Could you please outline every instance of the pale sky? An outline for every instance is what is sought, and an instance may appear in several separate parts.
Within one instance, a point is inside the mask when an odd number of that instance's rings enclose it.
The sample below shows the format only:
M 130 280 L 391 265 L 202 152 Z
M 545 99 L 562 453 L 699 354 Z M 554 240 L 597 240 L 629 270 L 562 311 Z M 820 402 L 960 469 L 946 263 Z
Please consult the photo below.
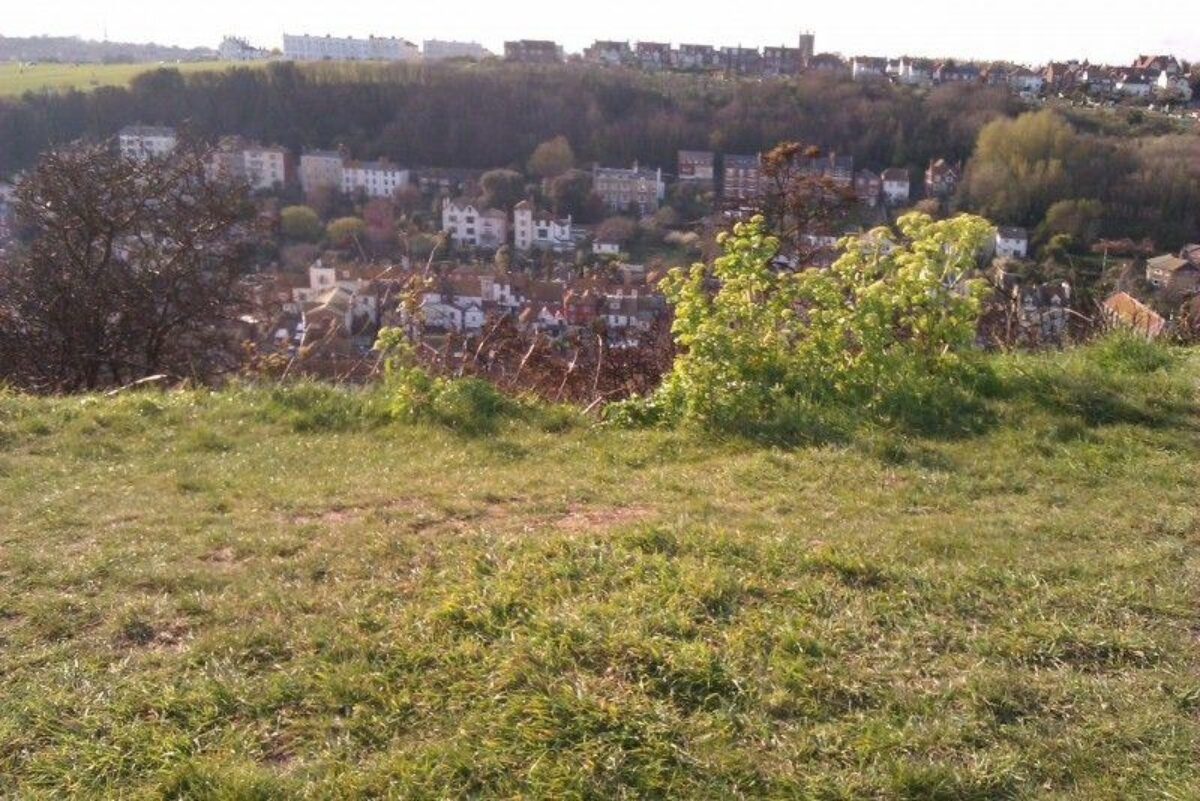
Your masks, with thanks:
M 748 0 L 720 4 L 703 0 L 602 0 L 585 3 L 562 0 L 458 0 L 454 2 L 375 0 L 260 2 L 253 0 L 203 0 L 199 2 L 135 2 L 127 0 L 4 0 L 0 36 L 49 34 L 111 40 L 215 47 L 226 33 L 246 37 L 258 46 L 280 47 L 282 33 L 400 36 L 418 43 L 429 38 L 479 41 L 496 53 L 507 38 L 555 39 L 570 51 L 578 51 L 595 39 L 643 40 L 753 46 L 793 44 L 802 28 L 817 33 L 817 51 L 872 55 L 956 56 L 1034 62 L 1072 58 L 1124 64 L 1140 53 L 1167 53 L 1200 61 L 1200 2 L 1196 0 L 1145 0 L 1117 6 L 1091 0 L 865 0 L 813 3 Z

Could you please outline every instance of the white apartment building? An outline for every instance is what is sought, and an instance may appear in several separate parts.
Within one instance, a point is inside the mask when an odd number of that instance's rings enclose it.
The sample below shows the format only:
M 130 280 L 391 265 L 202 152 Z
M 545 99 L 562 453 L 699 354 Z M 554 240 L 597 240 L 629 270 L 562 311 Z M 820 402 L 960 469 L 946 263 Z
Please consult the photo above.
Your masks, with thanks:
M 253 190 L 270 190 L 277 189 L 289 183 L 289 154 L 285 148 L 250 146 L 241 151 L 243 175 Z
M 571 215 L 561 220 L 543 212 L 537 212 L 529 201 L 523 201 L 514 207 L 513 220 L 514 243 L 516 248 L 524 253 L 533 249 L 558 251 L 560 252 L 573 250 L 575 246 L 573 235 L 573 223 Z
M 373 161 L 375 162 L 348 162 L 344 164 L 342 172 L 342 191 L 348 194 L 353 194 L 359 191 L 372 198 L 391 198 L 398 190 L 406 188 L 409 184 L 409 171 L 385 162 Z
M 366 39 L 327 36 L 293 35 L 283 34 L 283 52 L 286 59 L 297 61 L 417 61 L 421 56 L 416 45 L 406 40 L 393 37 L 370 37 Z
M 476 42 L 447 41 L 441 40 L 424 40 L 422 50 L 423 58 L 428 61 L 434 61 L 460 58 L 465 59 L 484 60 L 492 54 L 484 47 Z
M 174 128 L 149 126 L 128 126 L 120 131 L 118 138 L 120 151 L 123 156 L 139 161 L 165 157 L 175 149 L 179 141 Z
M 251 145 L 239 137 L 226 137 L 211 155 L 208 164 L 209 179 L 244 181 L 254 190 L 275 190 L 292 181 L 291 160 L 288 152 L 285 148 Z
M 299 172 L 301 186 L 306 193 L 319 189 L 341 189 L 343 185 L 343 157 L 340 153 L 332 151 L 315 151 L 301 154 Z

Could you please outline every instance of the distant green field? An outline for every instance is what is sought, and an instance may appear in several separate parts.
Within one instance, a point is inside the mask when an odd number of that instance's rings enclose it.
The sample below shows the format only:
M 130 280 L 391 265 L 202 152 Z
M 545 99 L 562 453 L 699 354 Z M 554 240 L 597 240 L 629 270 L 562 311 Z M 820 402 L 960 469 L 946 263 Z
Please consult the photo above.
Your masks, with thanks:
M 155 64 L 114 64 L 110 65 L 92 64 L 40 64 L 32 66 L 4 62 L 0 67 L 0 97 L 17 96 L 29 91 L 78 89 L 85 92 L 103 86 L 125 86 L 138 74 L 157 68 Z M 186 73 L 213 70 L 227 69 L 229 65 L 221 62 L 191 62 L 166 65 Z

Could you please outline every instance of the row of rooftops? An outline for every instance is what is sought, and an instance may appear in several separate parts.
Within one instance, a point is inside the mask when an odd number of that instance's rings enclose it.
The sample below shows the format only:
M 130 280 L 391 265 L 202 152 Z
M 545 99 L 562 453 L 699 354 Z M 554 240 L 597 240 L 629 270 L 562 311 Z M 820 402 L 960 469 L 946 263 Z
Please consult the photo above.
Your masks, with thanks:
M 716 46 L 708 44 L 678 44 L 657 41 L 597 40 L 582 52 L 582 60 L 595 63 L 650 67 L 729 67 L 729 60 L 741 61 L 795 59 L 798 65 L 816 70 L 849 70 L 856 64 L 863 68 L 884 72 L 908 67 L 926 73 L 951 75 L 957 80 L 968 80 L 1014 74 L 1040 75 L 1064 64 L 1052 62 L 1037 67 L 1002 62 L 923 57 L 858 56 L 848 57 L 833 53 L 813 53 L 811 37 L 801 37 L 800 47 L 783 46 L 759 48 L 738 46 Z M 1129 67 L 1101 67 L 1114 73 L 1157 75 L 1163 71 L 1181 72 L 1181 63 L 1172 55 L 1138 55 Z M 562 47 L 553 42 L 523 40 L 510 43 L 514 57 L 530 48 L 563 54 Z
M 567 319 L 594 319 L 598 315 L 614 315 L 648 324 L 665 309 L 665 300 L 655 287 L 662 277 L 658 272 L 647 276 L 643 267 L 622 265 L 620 281 L 598 275 L 566 281 L 544 281 L 523 273 L 511 273 L 474 266 L 457 266 L 439 275 L 428 276 L 419 291 L 424 305 L 436 304 L 466 312 L 473 308 L 484 314 L 499 312 L 519 313 L 522 323 L 537 317 L 546 324 L 565 323 Z M 311 266 L 308 276 L 284 273 L 259 276 L 258 287 L 270 290 L 270 294 L 258 296 L 264 300 L 272 294 L 279 301 L 302 308 L 311 319 L 325 314 L 342 318 L 357 309 L 388 313 L 414 278 L 423 275 L 398 268 L 350 266 L 325 267 L 319 260 Z
M 1079 62 L 1053 62 L 1047 65 L 1041 73 L 1047 84 L 1058 86 L 1103 82 L 1142 83 L 1153 83 L 1165 74 L 1169 76 L 1183 76 L 1183 67 L 1174 56 L 1141 56 L 1130 66 L 1117 66 L 1094 64 L 1087 61 Z

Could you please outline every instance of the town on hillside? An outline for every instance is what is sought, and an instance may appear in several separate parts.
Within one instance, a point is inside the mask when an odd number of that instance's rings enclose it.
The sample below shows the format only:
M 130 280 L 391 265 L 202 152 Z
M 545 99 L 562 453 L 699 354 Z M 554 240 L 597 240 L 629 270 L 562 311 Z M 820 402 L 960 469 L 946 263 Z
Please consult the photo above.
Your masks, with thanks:
M 293 356 L 303 350 L 310 363 L 334 372 L 362 361 L 381 327 L 401 326 L 420 342 L 476 337 L 502 320 L 522 331 L 561 341 L 598 333 L 611 348 L 631 348 L 663 334 L 669 308 L 657 285 L 668 269 L 715 253 L 715 232 L 754 213 L 770 188 L 763 155 L 680 150 L 675 171 L 603 164 L 544 179 L 510 170 L 421 169 L 379 161 L 359 161 L 339 151 L 292 151 L 231 136 L 216 143 L 207 160 L 210 178 L 245 182 L 280 243 L 278 260 L 250 277 L 257 310 L 242 317 L 246 335 L 262 352 Z M 840 238 L 863 235 L 912 208 L 943 213 L 961 178 L 961 165 L 937 159 L 918 177 L 897 166 L 877 171 L 856 165 L 852 157 L 831 153 L 801 157 L 800 171 L 844 193 L 853 203 L 835 226 L 803 232 L 804 263 L 781 261 L 781 269 L 833 263 Z M 995 301 L 981 331 L 981 343 L 1063 344 L 1078 321 L 1098 311 L 1084 306 L 1069 280 L 1026 281 L 1033 247 L 1029 230 L 1001 225 L 978 265 L 996 286 Z M 1138 243 L 1103 242 L 1104 256 L 1141 271 L 1100 306 L 1100 312 L 1158 336 L 1170 321 L 1153 310 L 1155 296 L 1188 297 L 1200 290 L 1200 244 L 1175 253 L 1155 253 Z M 129 126 L 115 140 L 121 154 L 138 162 L 164 158 L 180 146 L 182 133 L 167 127 Z M 562 193 L 583 193 L 593 210 L 588 223 L 554 211 Z M 563 158 L 557 169 L 566 172 L 570 145 L 562 140 L 545 143 L 538 151 L 546 161 Z M 9 216 L 11 187 L 0 188 L 0 232 Z
M 272 254 L 250 278 L 258 309 L 242 317 L 246 335 L 265 353 L 321 352 L 334 364 L 353 364 L 371 349 L 379 328 L 399 325 L 424 342 L 478 336 L 500 321 L 555 342 L 597 333 L 610 347 L 631 348 L 661 335 L 669 321 L 668 305 L 657 285 L 669 270 L 717 254 L 717 233 L 757 212 L 773 189 L 763 153 L 713 149 L 710 141 L 679 150 L 673 164 L 577 163 L 570 142 L 561 136 L 540 144 L 524 167 L 473 168 L 400 164 L 347 148 L 294 150 L 234 133 L 204 144 L 210 178 L 242 182 L 250 189 L 274 238 Z M 580 54 L 569 55 L 555 42 L 525 40 L 506 43 L 503 60 L 530 65 L 577 62 L 601 69 L 673 71 L 770 80 L 815 71 L 858 82 L 885 82 L 915 90 L 944 85 L 1003 86 L 1032 106 L 1057 95 L 1079 103 L 1149 105 L 1182 111 L 1193 101 L 1197 71 L 1170 55 L 1140 56 L 1127 68 L 1074 62 L 1032 66 L 898 57 L 852 57 L 816 52 L 813 33 L 801 33 L 795 47 L 753 48 L 600 40 Z M 1169 330 L 1177 311 L 1200 291 L 1200 244 L 1162 252 L 1151 241 L 1103 240 L 1089 243 L 1092 269 L 1119 276 L 1097 297 L 1095 274 L 1045 275 L 1038 262 L 1057 247 L 1055 241 L 1000 219 L 994 240 L 978 260 L 997 291 L 980 343 L 1062 344 L 1075 328 L 1100 316 L 1130 322 L 1154 336 Z M 835 219 L 801 232 L 805 254 L 782 253 L 781 270 L 829 265 L 844 237 L 862 237 L 913 209 L 937 216 L 953 212 L 966 165 L 950 157 L 931 158 L 923 170 L 889 163 L 867 163 L 832 149 L 803 157 L 799 173 L 823 181 L 851 202 Z M 411 62 L 494 58 L 477 43 L 431 40 L 419 46 L 396 37 L 344 38 L 288 34 L 279 51 L 268 51 L 231 36 L 217 48 L 221 59 L 238 62 L 262 60 Z M 121 154 L 138 162 L 165 158 L 193 137 L 187 130 L 158 125 L 129 125 L 114 140 Z M 0 253 L 12 235 L 12 184 L 0 184 Z

